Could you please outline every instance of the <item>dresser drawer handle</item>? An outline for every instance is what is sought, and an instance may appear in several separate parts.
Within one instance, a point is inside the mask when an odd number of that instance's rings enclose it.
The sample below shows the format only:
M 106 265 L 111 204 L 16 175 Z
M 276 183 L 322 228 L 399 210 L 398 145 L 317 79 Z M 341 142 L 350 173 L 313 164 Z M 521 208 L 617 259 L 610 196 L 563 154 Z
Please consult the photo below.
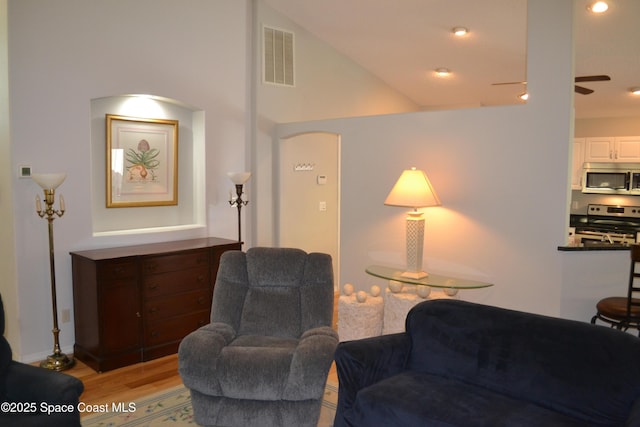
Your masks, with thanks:
M 159 285 L 157 284 L 151 284 L 147 286 L 149 290 L 154 290 L 158 289 Z
M 204 305 L 206 303 L 206 299 L 204 297 L 200 297 L 199 299 L 198 297 L 197 303 L 200 305 Z
M 152 331 L 151 334 L 152 337 L 158 337 L 160 334 L 160 332 L 158 331 Z
M 158 263 L 154 262 L 152 263 L 150 263 L 146 264 L 145 270 L 149 272 L 153 272 L 153 271 L 157 270 L 158 266 Z
M 149 310 L 150 313 L 155 313 L 159 311 L 160 310 L 156 307 L 151 307 Z
M 203 283 L 205 281 L 205 277 L 204 275 L 200 275 L 197 277 L 197 281 L 200 283 Z
M 140 312 L 136 312 L 136 317 L 141 318 L 142 317 Z

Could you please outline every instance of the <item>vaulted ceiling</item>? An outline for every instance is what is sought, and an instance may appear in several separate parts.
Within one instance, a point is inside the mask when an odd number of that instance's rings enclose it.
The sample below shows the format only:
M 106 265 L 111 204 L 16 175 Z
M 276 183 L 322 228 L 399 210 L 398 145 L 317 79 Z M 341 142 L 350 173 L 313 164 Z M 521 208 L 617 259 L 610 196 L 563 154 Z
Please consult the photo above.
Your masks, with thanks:
M 526 0 L 347 0 L 264 0 L 267 4 L 333 47 L 427 110 L 514 104 L 522 102 L 517 96 L 527 89 L 525 84 L 497 85 L 492 83 L 526 81 Z M 640 96 L 629 95 L 629 87 L 640 86 L 640 26 L 635 22 L 640 16 L 640 0 L 610 0 L 610 9 L 603 14 L 595 15 L 587 10 L 588 0 L 575 0 L 575 76 L 607 74 L 612 80 L 580 84 L 595 91 L 589 95 L 575 94 L 576 118 L 597 117 L 640 116 Z M 469 28 L 467 36 L 455 37 L 450 30 L 458 26 Z M 434 70 L 438 68 L 449 68 L 452 74 L 447 77 L 437 77 Z

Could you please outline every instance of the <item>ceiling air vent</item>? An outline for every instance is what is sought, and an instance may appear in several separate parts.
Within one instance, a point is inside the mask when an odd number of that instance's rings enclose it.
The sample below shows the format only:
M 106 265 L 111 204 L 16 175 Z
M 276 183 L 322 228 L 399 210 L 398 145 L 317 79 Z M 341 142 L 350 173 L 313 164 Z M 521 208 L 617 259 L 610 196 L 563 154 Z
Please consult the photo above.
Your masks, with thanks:
M 264 27 L 263 32 L 264 45 L 263 70 L 263 82 L 288 86 L 294 86 L 294 35 L 293 33 L 267 27 Z

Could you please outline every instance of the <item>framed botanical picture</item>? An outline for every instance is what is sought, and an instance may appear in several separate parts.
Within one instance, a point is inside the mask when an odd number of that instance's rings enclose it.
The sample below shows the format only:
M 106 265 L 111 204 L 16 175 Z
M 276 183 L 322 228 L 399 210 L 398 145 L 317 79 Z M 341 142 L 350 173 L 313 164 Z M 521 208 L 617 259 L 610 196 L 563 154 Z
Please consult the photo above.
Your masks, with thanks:
M 178 205 L 178 120 L 138 118 L 107 114 L 106 119 L 106 208 L 153 206 Z

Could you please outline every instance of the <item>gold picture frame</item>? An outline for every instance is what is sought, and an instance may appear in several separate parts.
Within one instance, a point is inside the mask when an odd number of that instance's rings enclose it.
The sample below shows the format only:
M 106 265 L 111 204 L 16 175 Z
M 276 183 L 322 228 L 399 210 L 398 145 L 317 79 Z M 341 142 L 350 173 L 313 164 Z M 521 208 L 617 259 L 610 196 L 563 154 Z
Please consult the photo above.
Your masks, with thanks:
M 139 118 L 106 114 L 106 208 L 132 207 L 169 206 L 178 204 L 178 120 Z

